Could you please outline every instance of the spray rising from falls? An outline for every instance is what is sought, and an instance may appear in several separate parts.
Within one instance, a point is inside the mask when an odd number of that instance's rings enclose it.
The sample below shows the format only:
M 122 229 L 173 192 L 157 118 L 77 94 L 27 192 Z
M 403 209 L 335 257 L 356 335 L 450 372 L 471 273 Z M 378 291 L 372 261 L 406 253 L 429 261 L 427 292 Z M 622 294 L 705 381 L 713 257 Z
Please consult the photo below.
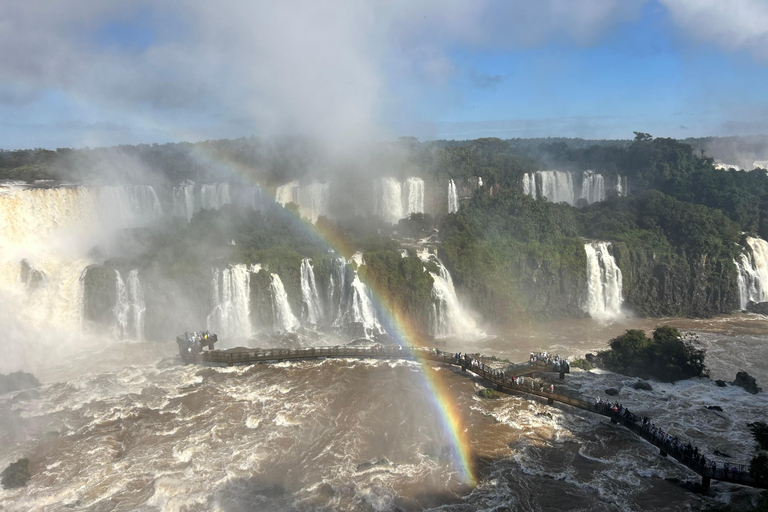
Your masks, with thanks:
M 273 273 L 271 276 L 271 282 L 272 304 L 275 327 L 276 330 L 281 331 L 293 332 L 297 330 L 300 325 L 291 308 L 285 288 L 279 275 Z
M 432 297 L 434 301 L 432 311 L 432 333 L 436 338 L 457 337 L 476 337 L 480 335 L 475 321 L 462 305 L 457 296 L 451 275 L 439 259 L 425 249 L 418 252 L 419 258 L 425 263 L 434 263 L 437 267 L 437 273 L 429 271 L 433 281 Z
M 211 292 L 211 300 L 213 309 L 207 318 L 207 329 L 218 334 L 222 339 L 233 338 L 246 338 L 252 335 L 250 296 L 250 285 L 251 273 L 257 269 L 254 267 L 250 268 L 243 264 L 236 264 L 223 269 L 212 269 Z
M 448 186 L 448 213 L 456 213 L 458 210 L 458 196 L 456 187 L 455 183 L 453 179 L 450 179 Z
M 737 260 L 733 262 L 737 265 L 737 280 L 739 291 L 740 309 L 744 311 L 750 301 L 757 302 L 763 302 L 768 301 L 768 242 L 759 238 L 747 237 L 747 243 L 749 247 L 749 251 L 742 252 Z
M 304 305 L 303 310 L 303 314 L 305 322 L 315 327 L 323 319 L 323 311 L 315 280 L 314 270 L 310 260 L 307 258 L 303 258 L 300 271 L 301 279 L 302 300 Z
M 592 318 L 603 319 L 612 319 L 621 316 L 621 305 L 623 301 L 622 292 L 622 274 L 610 251 L 610 244 L 603 242 L 592 242 L 584 245 L 587 259 L 587 296 L 585 308 Z

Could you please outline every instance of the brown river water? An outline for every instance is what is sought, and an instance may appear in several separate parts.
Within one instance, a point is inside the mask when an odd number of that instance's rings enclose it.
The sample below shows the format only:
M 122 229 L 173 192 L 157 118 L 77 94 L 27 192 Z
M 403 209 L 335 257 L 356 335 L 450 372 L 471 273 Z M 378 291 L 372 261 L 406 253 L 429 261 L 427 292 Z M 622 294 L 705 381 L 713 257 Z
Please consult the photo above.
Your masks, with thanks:
M 224 368 L 181 366 L 174 343 L 114 343 L 79 352 L 35 371 L 44 384 L 37 392 L 0 394 L 0 468 L 24 456 L 31 460 L 33 477 L 26 488 L 0 491 L 0 509 L 9 511 L 134 510 L 202 511 L 291 510 L 445 510 L 449 511 L 554 510 L 698 510 L 709 503 L 752 499 L 755 491 L 715 482 L 706 497 L 692 490 L 697 476 L 672 460 L 659 457 L 658 450 L 603 417 L 510 395 L 492 401 L 477 397 L 483 381 L 436 364 L 462 417 L 478 479 L 476 486 L 463 484 L 452 462 L 450 441 L 441 433 L 440 419 L 422 379 L 422 366 L 410 361 L 324 360 Z M 737 315 L 705 320 L 669 319 L 630 319 L 605 325 L 591 320 L 572 320 L 532 326 L 473 340 L 444 340 L 436 343 L 442 350 L 476 352 L 522 362 L 539 349 L 574 357 L 605 348 L 609 339 L 629 328 L 651 329 L 665 323 L 699 334 L 698 342 L 707 349 L 712 378 L 732 381 L 739 368 L 747 371 L 768 389 L 768 319 L 755 315 Z M 753 396 L 734 386 L 718 388 L 712 379 L 696 379 L 673 384 L 652 383 L 654 391 L 633 390 L 633 379 L 609 373 L 576 371 L 554 384 L 603 398 L 605 387 L 620 388 L 618 399 L 635 413 L 648 415 L 658 425 L 711 453 L 716 449 L 729 454 L 734 462 L 749 461 L 754 445 L 745 423 L 767 418 L 768 400 L 764 394 Z M 723 413 L 706 409 L 707 405 L 721 405 Z

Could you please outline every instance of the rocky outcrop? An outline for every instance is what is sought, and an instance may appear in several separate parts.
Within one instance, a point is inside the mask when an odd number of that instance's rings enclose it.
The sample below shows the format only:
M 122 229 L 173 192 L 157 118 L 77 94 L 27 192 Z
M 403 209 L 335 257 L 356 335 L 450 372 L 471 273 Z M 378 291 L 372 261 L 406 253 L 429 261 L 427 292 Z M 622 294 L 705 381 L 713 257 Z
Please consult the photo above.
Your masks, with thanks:
M 768 301 L 764 302 L 759 302 L 749 301 L 746 308 L 747 312 L 754 313 L 764 315 L 768 315 Z
M 27 389 L 36 388 L 40 386 L 40 383 L 36 377 L 29 373 L 19 371 L 6 375 L 0 374 L 0 394 L 15 391 Z
M 10 464 L 0 475 L 3 488 L 9 489 L 24 487 L 31 477 L 29 463 L 29 459 L 23 458 L 15 462 Z
M 733 380 L 733 385 L 741 387 L 751 394 L 756 394 L 762 392 L 762 388 L 758 387 L 756 383 L 756 379 L 748 374 L 747 372 L 742 371 L 738 372 L 734 381 Z

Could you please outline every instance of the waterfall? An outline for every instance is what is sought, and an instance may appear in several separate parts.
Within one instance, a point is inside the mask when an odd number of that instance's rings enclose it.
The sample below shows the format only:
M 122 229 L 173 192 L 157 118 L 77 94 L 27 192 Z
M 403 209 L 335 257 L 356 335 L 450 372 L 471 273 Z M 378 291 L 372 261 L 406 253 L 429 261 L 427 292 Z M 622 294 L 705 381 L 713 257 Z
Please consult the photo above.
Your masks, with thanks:
M 343 315 L 341 308 L 344 300 L 344 295 L 346 288 L 346 283 L 347 261 L 342 257 L 338 257 L 333 259 L 331 271 L 329 278 L 328 293 L 329 318 L 334 319 L 334 323 L 340 322 Z
M 95 198 L 95 207 L 101 224 L 113 229 L 135 227 L 143 225 L 164 214 L 158 197 L 152 186 L 140 185 L 120 185 L 118 186 L 106 186 L 98 187 L 93 190 Z
M 250 298 L 250 278 L 253 268 L 249 269 L 245 264 L 230 265 L 224 269 L 212 268 L 211 293 L 212 311 L 207 318 L 207 329 L 217 334 L 221 339 L 250 337 L 252 333 Z
M 592 242 L 584 245 L 587 258 L 587 298 L 585 309 L 593 318 L 604 319 L 616 318 L 621 315 L 621 305 L 623 301 L 622 292 L 622 274 L 609 250 L 610 244 L 603 242 Z
M 139 273 L 138 269 L 134 269 L 129 272 L 127 284 L 129 299 L 131 304 L 132 322 L 133 331 L 132 332 L 134 339 L 140 340 L 144 341 L 144 316 L 146 311 L 146 307 L 144 299 L 144 294 L 139 277 Z
M 628 193 L 628 178 L 618 175 L 617 180 L 616 191 L 619 196 L 626 196 Z
M 201 209 L 212 210 L 219 210 L 226 204 L 231 204 L 232 202 L 229 189 L 229 183 L 225 182 L 220 183 L 206 184 L 201 185 L 200 196 L 200 205 Z
M 190 180 L 186 180 L 177 187 L 174 187 L 172 195 L 173 201 L 173 210 L 174 216 L 181 217 L 186 217 L 189 222 L 196 211 L 195 208 L 196 204 L 195 199 L 195 182 Z
M 414 213 L 424 213 L 424 183 L 423 179 L 416 177 L 408 177 L 403 186 L 403 211 L 406 218 Z
M 571 205 L 575 205 L 575 199 L 573 178 L 571 173 L 559 171 L 540 171 L 536 173 L 539 178 L 541 195 L 545 197 L 553 203 L 565 202 Z
M 768 242 L 759 238 L 747 237 L 746 241 L 749 247 L 749 251 L 741 252 L 738 261 L 734 261 L 738 271 L 737 280 L 740 302 L 740 309 L 745 310 L 749 301 L 760 302 L 768 301 Z
M 356 271 L 351 284 L 351 298 L 348 311 L 349 317 L 352 322 L 362 324 L 365 331 L 366 336 L 370 337 L 373 333 L 382 333 L 383 331 L 377 317 L 370 297 L 368 288 L 359 278 Z
M 605 200 L 605 189 L 604 178 L 601 174 L 597 174 L 592 171 L 584 171 L 582 181 L 581 198 L 586 200 L 587 204 L 591 204 L 597 202 Z
M 437 338 L 455 337 L 478 336 L 478 331 L 476 322 L 468 312 L 462 306 L 457 296 L 451 275 L 439 259 L 425 249 L 417 253 L 424 263 L 432 262 L 437 266 L 438 273 L 429 272 L 433 279 L 432 297 L 434 300 L 432 312 L 432 334 Z
M 299 213 L 301 217 L 309 220 L 314 223 L 321 216 L 327 216 L 329 212 L 330 202 L 330 184 L 316 182 L 300 186 L 297 180 L 292 182 L 279 186 L 276 191 L 275 201 L 284 206 L 289 203 L 295 203 L 299 208 Z
M 453 179 L 450 179 L 448 186 L 448 213 L 456 213 L 458 210 L 458 196 L 456 187 L 455 183 Z
M 275 329 L 279 331 L 283 331 L 294 332 L 299 326 L 299 322 L 293 313 L 291 309 L 287 294 L 279 275 L 273 273 L 271 276 L 271 289 L 273 301 L 273 311 L 275 322 Z
M 300 271 L 301 277 L 301 282 L 302 298 L 304 305 L 305 321 L 311 325 L 316 326 L 323 317 L 322 307 L 316 285 L 314 272 L 310 259 L 303 258 Z
M 186 180 L 177 187 L 174 187 L 172 195 L 173 203 L 173 215 L 177 217 L 186 217 L 190 222 L 194 214 L 202 209 L 211 210 L 219 210 L 226 204 L 232 204 L 228 182 L 213 183 L 201 185 L 198 190 L 194 181 Z
M 534 173 L 525 173 L 523 176 L 523 193 L 532 196 L 534 200 L 537 198 L 535 178 L 534 177 Z
M 139 278 L 138 269 L 129 271 L 127 285 L 119 271 L 115 270 L 116 295 L 113 310 L 114 317 L 112 329 L 117 339 L 127 339 L 144 340 L 144 319 L 145 307 L 143 291 Z
M 113 327 L 113 331 L 118 339 L 123 339 L 128 337 L 128 320 L 130 308 L 130 303 L 127 290 L 125 285 L 118 270 L 115 270 L 116 280 L 116 294 L 115 305 L 113 309 L 114 316 Z
M 389 177 L 385 177 L 380 180 L 381 191 L 377 210 L 377 214 L 384 220 L 394 224 L 404 217 L 402 184 L 393 178 Z

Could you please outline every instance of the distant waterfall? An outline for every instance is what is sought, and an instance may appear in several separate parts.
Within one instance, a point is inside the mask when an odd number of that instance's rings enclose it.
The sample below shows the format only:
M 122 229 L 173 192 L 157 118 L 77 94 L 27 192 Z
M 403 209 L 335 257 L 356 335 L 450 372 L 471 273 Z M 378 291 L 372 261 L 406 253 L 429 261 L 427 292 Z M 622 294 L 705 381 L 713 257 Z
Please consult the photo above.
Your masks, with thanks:
M 458 210 L 458 198 L 457 189 L 455 183 L 453 179 L 450 179 L 448 185 L 448 213 L 456 213 Z
M 605 188 L 605 182 L 604 178 L 601 174 L 597 174 L 591 171 L 584 171 L 582 179 L 581 198 L 586 200 L 587 204 L 591 204 L 597 202 L 604 201 L 606 197 Z
M 571 173 L 559 171 L 541 171 L 537 173 L 539 178 L 541 195 L 547 198 L 552 202 L 557 203 L 564 202 L 573 205 L 575 204 L 575 199 L 573 178 Z
M 299 213 L 301 217 L 308 219 L 314 223 L 321 216 L 328 216 L 330 207 L 330 184 L 316 182 L 301 186 L 297 180 L 292 182 L 279 186 L 276 191 L 275 201 L 284 206 L 289 203 L 295 203 L 299 208 Z
M 587 299 L 585 309 L 593 318 L 604 319 L 614 318 L 621 315 L 621 305 L 623 301 L 622 292 L 622 274 L 609 250 L 610 244 L 603 242 L 592 242 L 584 245 L 587 258 Z
M 346 283 L 347 263 L 344 257 L 338 257 L 333 259 L 331 271 L 329 278 L 328 290 L 327 294 L 328 298 L 329 318 L 334 320 L 334 322 L 342 316 L 341 308 L 344 300 L 344 293 L 346 289 Z
M 424 199 L 425 191 L 423 179 L 416 177 L 410 177 L 405 180 L 403 191 L 403 209 L 406 218 L 414 213 L 424 213 Z
M 300 326 L 299 322 L 293 313 L 283 284 L 279 275 L 273 273 L 271 276 L 271 288 L 273 303 L 273 313 L 275 321 L 275 329 L 279 331 L 284 331 L 293 332 Z
M 536 188 L 535 177 L 534 173 L 525 173 L 523 176 L 523 193 L 532 196 L 535 200 L 537 197 L 537 193 Z
M 752 251 L 740 253 L 738 261 L 734 261 L 738 271 L 737 280 L 739 291 L 740 305 L 740 309 L 745 310 L 749 301 L 762 302 L 768 301 L 768 242 L 762 239 L 758 238 L 747 237 L 747 243 Z
M 211 210 L 219 210 L 226 204 L 231 204 L 232 200 L 230 195 L 229 182 L 224 182 L 207 184 L 203 184 L 198 188 L 194 182 L 190 180 L 186 180 L 177 187 L 174 187 L 172 195 L 173 203 L 173 215 L 179 217 L 186 217 L 189 222 L 195 213 L 202 209 Z
M 342 257 L 338 257 L 333 260 L 332 271 L 330 276 L 328 293 L 330 313 L 330 318 L 333 318 L 333 326 L 337 328 L 346 328 L 352 325 L 362 327 L 362 334 L 368 337 L 385 332 L 378 319 L 368 288 L 360 279 L 356 270 L 348 265 L 353 261 L 348 262 Z M 364 264 L 361 252 L 356 259 L 359 263 Z
M 590 170 L 584 171 L 581 175 L 581 185 L 579 186 L 578 174 L 575 181 L 573 173 L 551 170 L 524 174 L 522 183 L 523 193 L 531 196 L 535 199 L 539 197 L 545 197 L 550 201 L 555 203 L 564 202 L 574 206 L 581 199 L 585 200 L 587 205 L 606 200 L 606 188 L 605 179 L 603 175 Z M 618 176 L 616 189 L 619 195 L 626 195 L 626 177 Z
M 304 312 L 306 322 L 312 325 L 317 325 L 323 317 L 322 306 L 316 285 L 314 271 L 311 262 L 308 258 L 303 258 L 300 271 L 301 277 L 301 282 L 302 298 L 304 305 Z
M 250 337 L 252 333 L 250 295 L 250 284 L 251 270 L 245 264 L 236 264 L 223 269 L 212 269 L 211 292 L 212 311 L 207 318 L 207 330 L 216 333 L 221 339 Z
M 385 177 L 380 180 L 381 189 L 377 212 L 386 222 L 396 223 L 404 217 L 402 184 L 393 178 L 389 177 Z
M 417 253 L 424 263 L 431 262 L 437 266 L 438 273 L 429 272 L 434 281 L 432 292 L 432 296 L 434 300 L 432 312 L 432 334 L 437 338 L 469 336 L 475 336 L 479 333 L 474 319 L 462 306 L 457 296 L 451 275 L 442 263 L 434 254 L 430 254 L 426 249 Z
M 617 180 L 616 191 L 619 196 L 626 196 L 629 191 L 628 182 L 628 178 L 625 176 L 618 175 Z
M 115 334 L 118 339 L 123 339 L 128 337 L 128 321 L 130 305 L 127 290 L 119 272 L 115 269 L 116 281 L 116 294 L 115 305 L 113 309 L 114 317 L 113 329 Z
M 172 196 L 173 200 L 173 212 L 176 217 L 186 217 L 188 221 L 190 221 L 195 212 L 195 183 L 190 180 L 186 180 L 177 187 L 174 187 Z

